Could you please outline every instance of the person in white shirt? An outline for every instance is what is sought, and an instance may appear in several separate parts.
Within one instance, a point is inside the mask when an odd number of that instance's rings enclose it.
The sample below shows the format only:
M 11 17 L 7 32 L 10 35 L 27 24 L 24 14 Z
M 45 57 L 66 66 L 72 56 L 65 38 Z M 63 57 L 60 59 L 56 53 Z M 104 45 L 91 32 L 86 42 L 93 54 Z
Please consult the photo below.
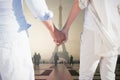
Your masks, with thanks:
M 29 43 L 27 31 L 30 26 L 27 22 L 26 23 L 25 17 L 23 13 L 23 9 L 22 6 L 23 0 L 0 0 L 0 80 L 34 80 L 34 75 L 33 64 L 32 64 L 30 48 Z M 41 20 L 46 26 L 50 32 L 51 35 L 56 42 L 56 43 L 58 46 L 57 42 L 61 42 L 65 39 L 65 35 L 61 32 L 57 30 L 54 26 L 53 22 L 51 20 L 52 16 L 53 18 L 53 13 L 49 10 L 45 2 L 45 0 L 25 0 L 26 3 L 29 8 L 33 14 L 35 18 Z M 59 34 L 62 36 L 58 37 L 58 35 Z
M 79 72 L 80 72 L 79 80 L 93 80 L 94 74 L 99 63 L 100 65 L 100 71 L 101 79 L 104 80 L 115 80 L 115 71 L 117 59 L 118 54 L 119 56 L 118 50 L 120 46 L 120 25 L 120 0 L 74 0 L 74 2 L 71 11 L 65 24 L 62 31 L 66 36 L 67 39 L 68 35 L 69 29 L 74 20 L 80 12 L 81 10 L 85 10 L 84 25 L 83 31 L 82 34 L 80 56 L 80 68 Z

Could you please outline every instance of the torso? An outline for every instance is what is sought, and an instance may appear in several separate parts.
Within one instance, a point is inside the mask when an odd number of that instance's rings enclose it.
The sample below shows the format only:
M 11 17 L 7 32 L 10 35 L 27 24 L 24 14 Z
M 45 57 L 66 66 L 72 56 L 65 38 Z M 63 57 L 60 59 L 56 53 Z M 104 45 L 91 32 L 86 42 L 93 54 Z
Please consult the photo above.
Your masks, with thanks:
M 23 12 L 22 5 L 22 0 L 0 0 L 0 38 L 1 36 L 0 40 L 1 42 L 6 41 L 12 41 L 16 36 L 17 35 L 18 35 L 20 31 L 25 30 L 29 28 L 29 26 L 26 22 Z

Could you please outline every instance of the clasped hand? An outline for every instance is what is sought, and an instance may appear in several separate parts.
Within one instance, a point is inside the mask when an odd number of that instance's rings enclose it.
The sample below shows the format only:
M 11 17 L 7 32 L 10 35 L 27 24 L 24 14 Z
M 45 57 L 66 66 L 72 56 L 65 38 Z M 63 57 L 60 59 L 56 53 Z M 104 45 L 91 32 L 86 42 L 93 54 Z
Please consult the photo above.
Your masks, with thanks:
M 67 35 L 65 31 L 64 33 L 64 29 L 62 30 L 61 31 L 54 27 L 54 32 L 52 34 L 53 39 L 56 45 L 59 46 L 60 45 L 67 40 Z

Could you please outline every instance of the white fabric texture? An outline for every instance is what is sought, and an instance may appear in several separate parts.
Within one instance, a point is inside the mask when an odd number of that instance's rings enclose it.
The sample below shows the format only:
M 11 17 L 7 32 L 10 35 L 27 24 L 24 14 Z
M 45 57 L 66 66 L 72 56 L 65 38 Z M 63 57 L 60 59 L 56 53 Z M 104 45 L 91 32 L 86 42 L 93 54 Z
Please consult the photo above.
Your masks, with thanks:
M 26 34 L 28 29 L 30 26 L 27 22 L 23 13 L 23 6 L 22 4 L 23 0 L 0 0 L 0 80 L 34 80 L 34 73 L 31 56 L 30 48 L 29 44 L 28 35 Z M 25 0 L 27 4 L 34 16 L 40 20 L 47 20 L 51 19 L 53 15 L 51 11 L 49 11 L 45 2 L 45 0 Z
M 79 80 L 93 80 L 93 77 L 97 67 L 100 62 L 100 70 L 101 80 L 115 80 L 115 73 L 114 73 L 115 71 L 117 59 L 117 55 L 115 55 L 114 54 L 115 52 L 114 51 L 107 53 L 105 53 L 106 54 L 110 55 L 112 54 L 115 56 L 106 57 L 102 57 L 104 56 L 104 52 L 105 52 L 104 49 L 105 51 L 104 46 L 104 44 L 101 38 L 100 39 L 98 33 L 97 35 L 95 31 L 88 29 L 85 28 L 82 35 L 81 40 L 81 46 L 80 51 L 81 49 L 80 54 L 81 52 L 80 57 L 80 70 L 79 68 L 80 72 L 79 70 L 80 73 Z M 101 53 L 101 55 L 96 55 L 95 52 L 95 40 L 99 47 L 99 53 Z M 102 54 L 103 56 L 101 56 Z
M 35 17 L 38 19 L 42 20 L 45 21 L 43 20 L 48 20 L 52 18 L 53 17 L 53 13 L 49 10 L 48 9 L 47 4 L 46 6 L 45 0 L 25 0 L 27 4 L 29 9 L 30 9 L 34 16 Z
M 83 9 L 87 7 L 89 3 L 89 0 L 79 0 L 79 5 L 81 9 Z
M 120 2 L 120 0 L 79 0 L 79 5 L 81 9 L 85 9 L 85 14 L 84 25 L 81 42 L 80 61 L 80 73 L 79 80 L 93 80 L 93 77 L 96 69 L 99 63 L 100 63 L 100 68 L 101 80 L 115 80 L 115 71 L 117 59 L 118 53 L 118 49 L 120 45 L 120 26 L 119 28 L 120 22 L 120 16 L 118 7 Z
M 34 80 L 34 73 L 33 66 L 31 58 L 31 54 L 30 49 L 28 37 L 26 33 L 26 31 L 24 31 L 20 32 L 17 36 L 16 34 L 17 38 L 14 41 L 10 42 L 0 42 L 0 74 L 2 79 L 0 79 L 1 80 Z
M 118 7 L 120 4 L 119 5 L 120 1 L 120 0 L 79 0 L 80 4 L 80 7 L 81 9 L 85 9 L 85 20 L 84 27 L 88 27 L 90 29 L 94 30 L 99 33 L 100 33 L 100 35 L 103 40 L 106 44 L 106 45 L 110 47 L 106 48 L 107 52 L 108 51 L 112 49 L 113 50 L 117 50 L 120 46 L 120 30 L 119 32 L 120 28 L 119 26 L 120 24 L 120 16 Z M 84 3 L 84 8 L 82 7 L 81 6 L 83 6 Z M 89 27 L 90 26 L 92 27 Z M 96 47 L 97 49 L 97 46 Z

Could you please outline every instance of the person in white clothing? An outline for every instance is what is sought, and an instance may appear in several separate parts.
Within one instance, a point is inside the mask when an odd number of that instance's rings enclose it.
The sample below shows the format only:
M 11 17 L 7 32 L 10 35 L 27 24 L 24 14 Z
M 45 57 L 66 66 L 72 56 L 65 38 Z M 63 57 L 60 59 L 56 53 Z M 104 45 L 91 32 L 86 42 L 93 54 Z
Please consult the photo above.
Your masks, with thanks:
M 117 59 L 118 54 L 119 56 L 118 50 L 120 46 L 120 26 L 119 28 L 120 22 L 120 0 L 74 0 L 74 2 L 71 11 L 65 24 L 62 31 L 66 36 L 66 40 L 67 39 L 69 30 L 72 23 L 77 16 L 80 12 L 82 10 L 86 11 L 85 12 L 84 21 L 84 26 L 81 39 L 82 41 L 81 40 L 80 55 L 80 67 L 79 71 L 80 73 L 79 80 L 92 80 L 94 76 L 95 71 L 99 63 L 100 65 L 100 70 L 101 80 L 115 80 L 115 71 Z
M 32 64 L 30 48 L 29 44 L 28 35 L 27 31 L 30 26 L 26 21 L 23 12 L 22 4 L 23 0 L 0 0 L 0 80 L 34 80 L 34 75 L 33 64 Z M 49 10 L 45 2 L 45 0 L 25 0 L 26 3 L 29 8 L 33 14 L 35 18 L 41 20 L 46 26 L 50 32 L 51 35 L 55 41 L 61 42 L 65 39 L 65 35 L 61 32 L 56 29 L 51 19 L 53 16 L 52 12 Z M 58 34 L 62 35 L 58 37 Z M 55 44 L 59 45 L 57 43 Z

